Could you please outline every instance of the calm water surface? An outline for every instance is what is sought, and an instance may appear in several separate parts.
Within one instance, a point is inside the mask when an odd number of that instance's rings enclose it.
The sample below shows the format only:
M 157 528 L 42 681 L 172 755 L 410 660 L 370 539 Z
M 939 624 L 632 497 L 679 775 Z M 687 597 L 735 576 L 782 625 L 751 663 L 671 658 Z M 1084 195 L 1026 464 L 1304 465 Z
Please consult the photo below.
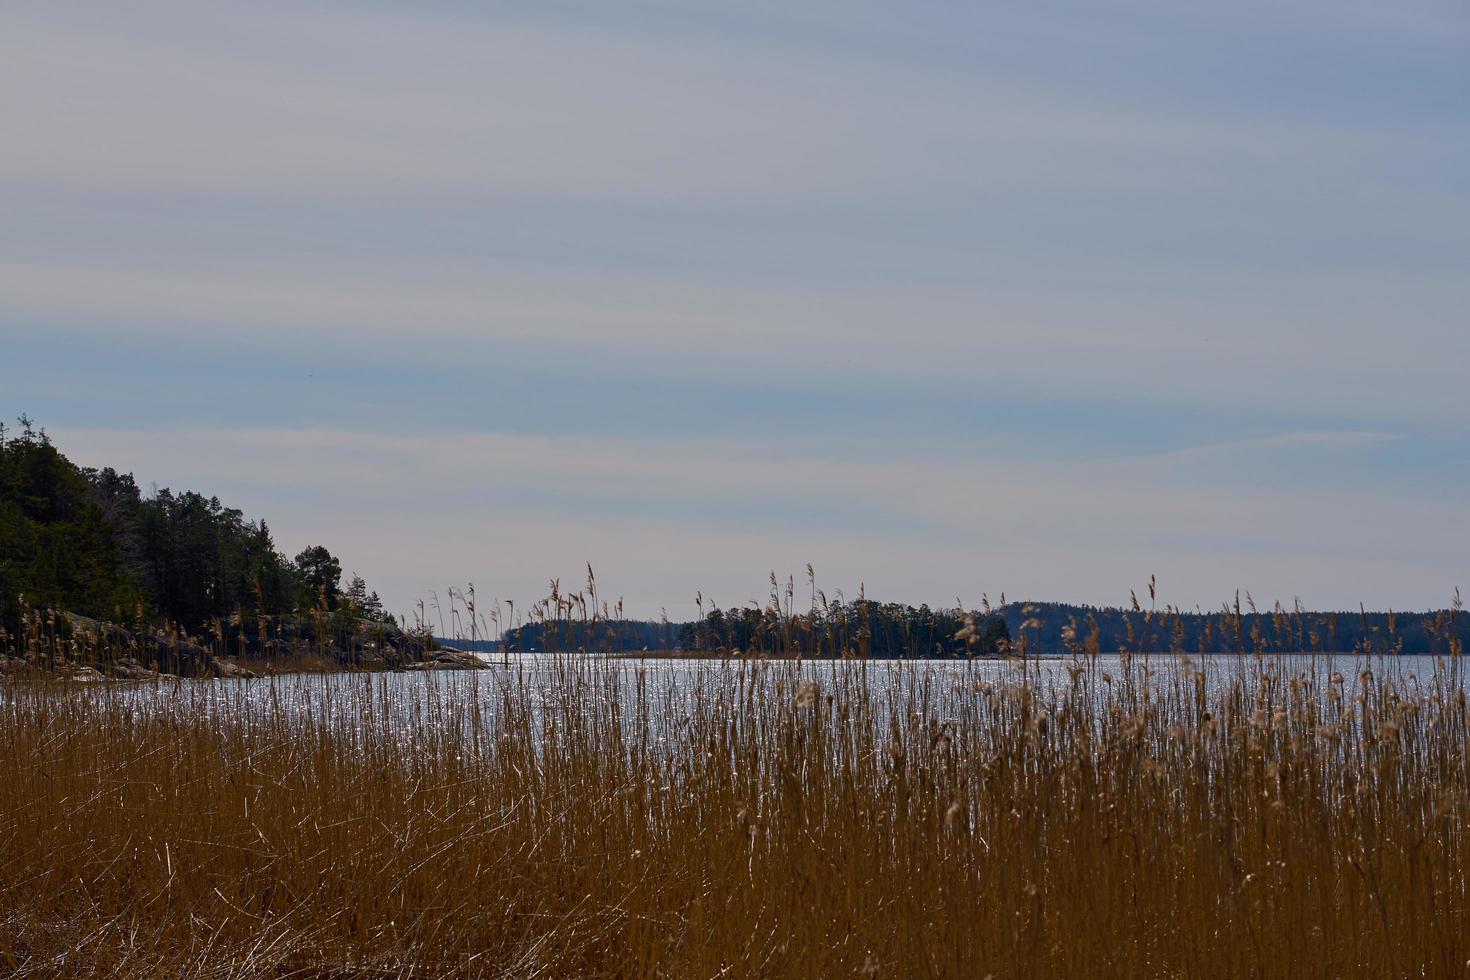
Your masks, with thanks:
M 568 657 L 524 654 L 492 659 L 493 666 L 483 671 L 356 674 L 303 674 L 251 679 L 168 680 L 157 683 L 97 685 L 98 696 L 121 699 L 139 710 L 206 710 L 224 717 L 261 717 L 262 709 L 308 720 L 353 725 L 375 718 L 379 723 L 417 725 L 478 702 L 482 715 L 493 716 L 506 692 L 526 691 L 534 705 L 573 692 L 578 702 L 594 706 L 613 697 L 631 705 L 640 689 L 646 703 L 678 713 L 682 707 L 735 692 L 764 698 L 789 697 L 797 684 L 814 680 L 825 694 L 860 679 L 864 670 L 869 689 L 885 700 L 926 693 L 933 704 L 992 685 L 1024 681 L 1041 690 L 1069 687 L 1072 661 L 1059 659 L 948 661 L 870 661 L 864 666 L 848 661 L 750 662 L 697 659 L 620 659 L 581 657 L 574 667 Z M 1395 679 L 1403 696 L 1430 695 L 1438 684 L 1470 690 L 1464 663 L 1428 656 L 1388 658 L 1335 655 L 1265 657 L 1222 655 L 1188 658 L 1169 656 L 1132 657 L 1131 667 L 1113 654 L 1086 661 L 1095 684 L 1121 683 L 1126 673 L 1158 690 L 1181 682 L 1181 670 L 1202 671 L 1210 690 L 1271 668 L 1313 682 L 1313 690 L 1322 690 L 1334 672 L 1341 675 L 1345 694 L 1354 694 L 1362 684 Z

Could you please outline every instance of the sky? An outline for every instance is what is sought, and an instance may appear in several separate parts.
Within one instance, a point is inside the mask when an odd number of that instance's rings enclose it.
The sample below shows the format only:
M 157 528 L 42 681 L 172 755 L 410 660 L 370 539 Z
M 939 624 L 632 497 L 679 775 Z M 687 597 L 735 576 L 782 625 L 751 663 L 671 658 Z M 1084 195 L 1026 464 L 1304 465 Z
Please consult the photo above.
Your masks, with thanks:
M 400 612 L 453 586 L 525 604 L 596 569 L 600 591 L 636 615 L 693 618 L 697 591 L 725 608 L 765 599 L 770 571 L 847 595 L 973 607 L 983 594 L 1117 605 L 1156 574 L 1161 602 L 1215 608 L 1241 591 L 1318 608 L 1444 607 L 1470 563 L 1470 9 L 1460 0 L 1048 0 L 890 4 L 869 0 L 382 2 L 147 0 L 128 4 L 9 1 L 0 19 L 0 414 L 31 414 L 78 463 L 133 471 L 142 485 L 201 490 L 268 521 L 283 552 L 323 542 Z

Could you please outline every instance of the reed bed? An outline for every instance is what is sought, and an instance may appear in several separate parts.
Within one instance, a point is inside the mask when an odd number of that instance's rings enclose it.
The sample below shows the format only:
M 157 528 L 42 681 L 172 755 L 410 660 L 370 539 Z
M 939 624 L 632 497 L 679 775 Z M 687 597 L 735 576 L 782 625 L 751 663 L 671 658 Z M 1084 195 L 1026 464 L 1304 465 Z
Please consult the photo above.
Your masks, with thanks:
M 9 683 L 0 701 L 0 971 L 22 977 L 1336 977 L 1464 976 L 1470 968 L 1467 714 L 1460 660 L 1422 661 L 1421 676 L 1372 660 L 1123 658 L 936 665 L 711 661 L 679 667 L 596 657 L 550 657 L 476 675 L 179 682 L 150 686 Z

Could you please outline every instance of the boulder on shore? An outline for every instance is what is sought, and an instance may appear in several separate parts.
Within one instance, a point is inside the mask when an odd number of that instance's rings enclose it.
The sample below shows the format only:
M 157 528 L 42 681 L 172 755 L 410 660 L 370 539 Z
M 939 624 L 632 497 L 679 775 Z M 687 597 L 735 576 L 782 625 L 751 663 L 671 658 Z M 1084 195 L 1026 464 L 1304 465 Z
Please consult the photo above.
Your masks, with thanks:
M 209 665 L 213 676 L 219 678 L 254 678 L 258 676 L 255 672 L 241 667 L 236 664 L 220 658 L 211 658 Z
M 424 661 L 404 664 L 402 669 L 409 671 L 459 670 L 476 670 L 489 668 L 490 664 L 474 653 L 462 651 L 452 648 L 445 647 L 431 653 Z
M 163 676 L 159 672 L 139 663 L 135 660 L 127 659 L 108 664 L 106 671 L 107 676 L 118 679 L 131 680 L 155 680 Z

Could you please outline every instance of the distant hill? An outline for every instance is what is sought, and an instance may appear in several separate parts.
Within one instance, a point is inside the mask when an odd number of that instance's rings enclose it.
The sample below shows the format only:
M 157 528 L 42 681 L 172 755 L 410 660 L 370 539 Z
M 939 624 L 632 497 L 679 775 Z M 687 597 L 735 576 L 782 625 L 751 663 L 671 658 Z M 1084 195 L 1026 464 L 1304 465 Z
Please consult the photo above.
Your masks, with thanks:
M 1459 608 L 1416 613 L 1390 612 L 1288 610 L 1281 608 L 1254 612 L 1235 601 L 1214 612 L 1104 608 L 1044 602 L 1008 604 L 1002 611 L 1014 636 L 1041 650 L 1060 650 L 1066 645 L 1065 630 L 1073 630 L 1076 644 L 1091 645 L 1104 654 L 1125 651 L 1210 653 L 1357 652 L 1385 654 L 1450 654 L 1470 644 L 1470 621 Z

